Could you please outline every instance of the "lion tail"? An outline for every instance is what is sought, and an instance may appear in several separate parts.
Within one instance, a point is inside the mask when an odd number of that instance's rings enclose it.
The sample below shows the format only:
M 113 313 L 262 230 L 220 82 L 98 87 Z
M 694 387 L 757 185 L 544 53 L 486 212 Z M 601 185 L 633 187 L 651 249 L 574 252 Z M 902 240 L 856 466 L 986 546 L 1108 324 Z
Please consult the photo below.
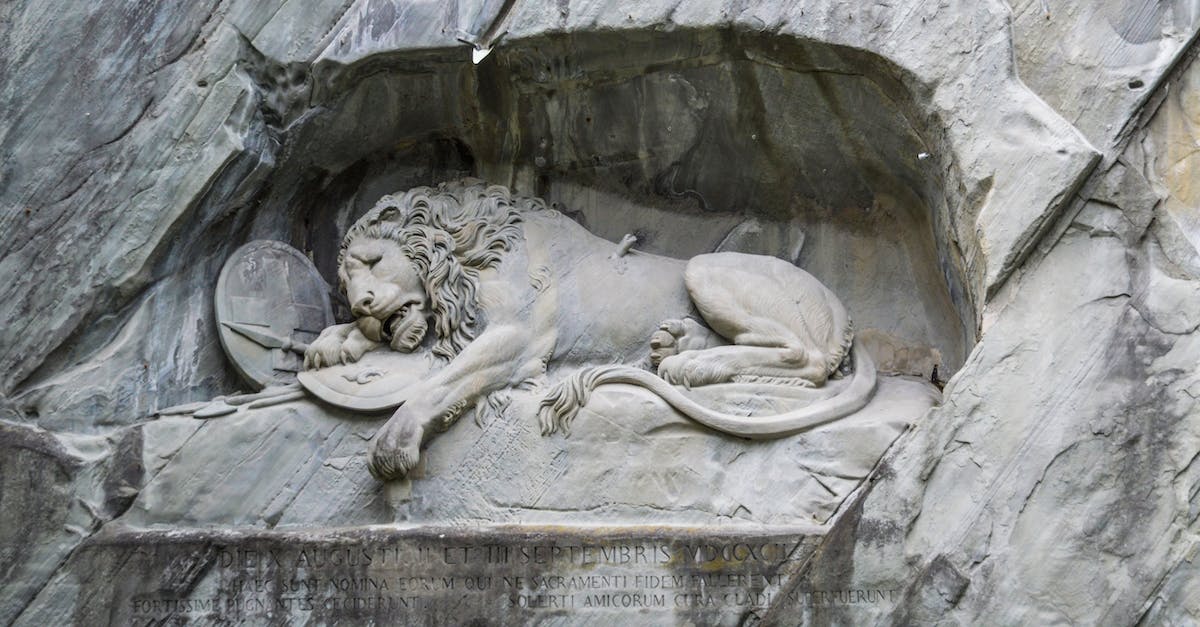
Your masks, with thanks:
M 653 373 L 629 366 L 603 366 L 584 369 L 556 385 L 542 401 L 539 410 L 539 420 L 543 436 L 559 431 L 568 434 L 570 424 L 598 386 L 616 383 L 632 384 L 647 389 L 689 418 L 712 429 L 739 437 L 751 439 L 768 439 L 786 437 L 847 416 L 863 408 L 871 400 L 877 383 L 875 364 L 866 351 L 856 339 L 852 350 L 854 370 L 853 377 L 847 388 L 835 396 L 795 410 L 775 415 L 751 417 L 723 413 L 699 404 Z

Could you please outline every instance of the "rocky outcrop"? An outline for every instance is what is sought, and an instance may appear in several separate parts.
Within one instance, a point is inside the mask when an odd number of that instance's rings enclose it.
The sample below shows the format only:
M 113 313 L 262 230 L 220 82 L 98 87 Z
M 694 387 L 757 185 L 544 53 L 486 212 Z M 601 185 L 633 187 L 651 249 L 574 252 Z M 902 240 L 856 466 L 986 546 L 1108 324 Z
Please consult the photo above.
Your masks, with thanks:
M 806 615 L 815 622 L 947 620 L 962 623 L 1034 624 L 1059 621 L 1165 624 L 1198 620 L 1195 561 L 1200 505 L 1200 374 L 1197 370 L 1197 253 L 1194 229 L 1181 214 L 1195 215 L 1195 203 L 1185 199 L 1198 173 L 1184 146 L 1197 146 L 1194 84 L 1200 71 L 1194 46 L 1161 82 L 1146 108 L 1131 111 L 1113 105 L 1116 124 L 1130 128 L 1042 249 L 994 303 L 995 314 L 968 363 L 947 388 L 944 406 L 932 412 L 907 444 L 888 459 L 857 510 L 840 521 L 794 586 L 870 587 L 908 579 L 904 601 L 893 607 L 827 609 Z M 780 603 L 768 618 L 791 621 L 800 609 Z
M 1196 563 L 1200 500 L 1200 339 L 1199 61 L 1200 12 L 1192 1 L 893 3 L 562 2 L 212 1 L 177 4 L 9 2 L 0 11 L 0 269 L 0 622 L 50 620 L 75 587 L 53 587 L 91 569 L 85 539 L 118 518 L 135 527 L 172 524 L 333 525 L 394 520 L 397 502 L 431 521 L 433 510 L 353 474 L 371 425 L 304 415 L 284 425 L 255 425 L 274 458 L 291 471 L 252 495 L 234 482 L 208 502 L 188 480 L 214 470 L 199 441 L 230 453 L 247 444 L 226 426 L 152 417 L 162 407 L 234 392 L 240 385 L 217 343 L 210 300 L 220 265 L 240 243 L 257 238 L 283 239 L 309 254 L 332 281 L 337 239 L 381 194 L 472 173 L 563 203 L 562 210 L 611 240 L 635 232 L 645 250 L 680 255 L 739 245 L 796 259 L 843 296 L 885 370 L 927 378 L 934 363 L 951 376 L 943 402 L 898 441 L 859 492 L 808 543 L 782 590 L 899 590 L 886 603 L 812 604 L 804 594 L 781 594 L 746 615 L 778 623 L 957 622 L 1187 623 L 1200 620 Z M 320 500 L 321 485 L 334 486 L 345 499 Z M 705 513 L 740 511 L 707 503 Z M 861 476 L 835 488 L 844 497 Z

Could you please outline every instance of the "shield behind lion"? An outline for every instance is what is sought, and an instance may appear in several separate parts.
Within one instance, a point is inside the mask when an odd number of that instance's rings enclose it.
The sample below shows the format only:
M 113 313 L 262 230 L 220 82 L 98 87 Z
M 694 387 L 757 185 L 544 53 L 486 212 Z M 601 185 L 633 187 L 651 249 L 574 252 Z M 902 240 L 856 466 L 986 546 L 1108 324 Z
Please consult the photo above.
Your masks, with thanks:
M 281 242 L 260 240 L 250 242 L 237 249 L 226 262 L 218 279 L 215 304 L 220 341 L 229 359 L 248 384 L 257 389 L 296 382 L 296 374 L 303 368 L 303 348 L 334 322 L 327 285 L 310 261 L 299 251 Z

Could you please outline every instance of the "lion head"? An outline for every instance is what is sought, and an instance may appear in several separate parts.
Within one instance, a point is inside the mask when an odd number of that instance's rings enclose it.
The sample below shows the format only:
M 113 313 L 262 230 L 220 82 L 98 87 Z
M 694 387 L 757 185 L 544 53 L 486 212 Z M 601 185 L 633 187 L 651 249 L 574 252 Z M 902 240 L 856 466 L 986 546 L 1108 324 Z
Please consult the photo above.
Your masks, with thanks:
M 442 184 L 438 188 L 418 187 L 403 193 L 385 196 L 347 231 L 338 256 L 339 283 L 364 334 L 374 341 L 387 342 L 394 350 L 410 352 L 420 345 L 429 330 L 429 318 L 436 335 L 432 353 L 444 358 L 454 358 L 475 336 L 479 315 L 476 295 L 479 271 L 495 266 L 520 238 L 520 213 L 545 208 L 540 198 L 514 197 L 506 187 L 489 185 L 473 178 Z

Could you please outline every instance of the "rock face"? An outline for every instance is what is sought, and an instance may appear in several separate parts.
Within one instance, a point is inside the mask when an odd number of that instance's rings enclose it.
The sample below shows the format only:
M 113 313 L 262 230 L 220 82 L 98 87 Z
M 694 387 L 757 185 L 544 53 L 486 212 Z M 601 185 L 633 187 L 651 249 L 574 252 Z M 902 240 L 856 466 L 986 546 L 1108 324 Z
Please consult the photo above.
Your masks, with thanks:
M 505 415 L 485 418 L 483 425 L 461 424 L 431 443 L 420 470 L 407 482 L 382 490 L 365 470 L 366 442 L 382 422 L 305 401 L 247 412 L 221 420 L 202 422 L 189 418 L 164 418 L 145 426 L 144 458 L 170 458 L 148 481 L 121 520 L 124 525 L 151 528 L 224 525 L 281 527 L 391 523 L 480 525 L 490 523 L 545 525 L 580 523 L 714 525 L 742 529 L 826 521 L 907 425 L 921 417 L 938 396 L 925 382 L 888 377 L 867 410 L 800 436 L 750 445 L 715 434 L 669 411 L 665 403 L 633 387 L 604 388 L 582 413 L 568 437 L 541 437 L 534 416 L 539 396 L 515 391 Z M 241 496 L 229 500 L 227 490 Z
M 1197 560 L 1200 506 L 1200 150 L 1200 9 L 1193 1 L 901 3 L 873 6 L 822 0 L 784 7 L 772 2 L 262 2 L 213 0 L 175 5 L 7 3 L 0 20 L 0 262 L 0 622 L 26 624 L 190 620 L 569 621 L 578 612 L 650 622 L 858 624 L 872 622 L 1185 624 L 1200 621 Z M 275 238 L 304 251 L 332 284 L 339 238 L 385 192 L 477 175 L 547 199 L 594 233 L 615 241 L 630 232 L 645 251 L 683 257 L 719 249 L 772 254 L 800 264 L 843 298 L 886 380 L 868 416 L 808 435 L 802 469 L 784 441 L 759 458 L 741 458 L 729 441 L 649 416 L 615 438 L 601 408 L 568 439 L 547 439 L 497 419 L 463 423 L 434 443 L 412 483 L 383 486 L 366 475 L 363 456 L 378 419 L 350 416 L 309 401 L 206 422 L 153 416 L 167 406 L 233 393 L 242 385 L 220 348 L 211 299 L 222 263 L 244 241 Z M 375 563 L 311 565 L 306 547 L 373 550 Z M 560 590 L 533 576 L 577 577 L 602 595 Z M 325 604 L 278 587 L 311 578 Z M 949 380 L 938 408 L 926 383 L 934 366 Z M 381 561 L 391 546 L 417 564 L 436 561 L 409 571 Z M 632 443 L 649 431 L 677 433 L 667 448 Z M 929 403 L 890 403 L 889 390 L 909 386 Z M 387 594 L 343 591 L 341 580 L 363 587 L 391 582 Z M 439 590 L 399 595 L 397 584 L 429 585 L 439 575 Z M 484 470 L 463 463 L 476 457 L 503 461 Z M 692 533 L 714 549 L 681 549 Z

